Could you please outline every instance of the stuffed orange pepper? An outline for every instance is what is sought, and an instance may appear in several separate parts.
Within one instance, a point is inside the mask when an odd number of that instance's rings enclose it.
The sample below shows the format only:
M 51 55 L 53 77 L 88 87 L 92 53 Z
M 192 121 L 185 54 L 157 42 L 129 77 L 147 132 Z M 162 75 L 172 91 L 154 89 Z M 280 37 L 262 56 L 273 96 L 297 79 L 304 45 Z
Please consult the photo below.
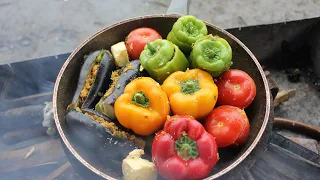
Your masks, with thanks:
M 177 71 L 173 73 L 163 82 L 162 87 L 169 99 L 171 109 L 174 114 L 183 115 L 190 115 L 197 119 L 201 119 L 206 117 L 210 113 L 214 107 L 216 103 L 218 95 L 218 90 L 216 85 L 211 75 L 205 71 L 198 69 L 189 69 L 185 72 Z
M 161 88 L 158 82 L 149 77 L 140 77 L 132 81 L 125 87 L 124 92 L 116 101 L 114 105 L 115 114 L 120 124 L 126 128 L 130 129 L 134 132 L 139 135 L 145 136 L 150 135 L 155 132 L 159 130 L 164 124 L 168 115 L 170 114 L 170 110 L 168 98 L 165 92 Z

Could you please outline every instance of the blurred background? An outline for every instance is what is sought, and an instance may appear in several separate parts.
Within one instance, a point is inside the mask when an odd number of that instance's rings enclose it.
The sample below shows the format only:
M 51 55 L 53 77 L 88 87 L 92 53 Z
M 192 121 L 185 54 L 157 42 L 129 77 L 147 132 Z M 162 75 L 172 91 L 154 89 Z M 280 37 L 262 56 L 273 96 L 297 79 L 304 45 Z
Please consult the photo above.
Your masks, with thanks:
M 80 44 L 84 40 L 97 31 L 113 23 L 132 17 L 153 14 L 161 14 L 165 13 L 171 1 L 169 0 L 66 0 L 0 0 L 0 64 L 11 63 L 17 61 L 39 57 L 47 56 L 70 52 Z M 191 0 L 189 12 L 199 18 L 224 28 L 229 28 L 265 24 L 310 18 L 320 16 L 320 0 L 314 0 L 225 0 L 221 1 L 217 0 Z

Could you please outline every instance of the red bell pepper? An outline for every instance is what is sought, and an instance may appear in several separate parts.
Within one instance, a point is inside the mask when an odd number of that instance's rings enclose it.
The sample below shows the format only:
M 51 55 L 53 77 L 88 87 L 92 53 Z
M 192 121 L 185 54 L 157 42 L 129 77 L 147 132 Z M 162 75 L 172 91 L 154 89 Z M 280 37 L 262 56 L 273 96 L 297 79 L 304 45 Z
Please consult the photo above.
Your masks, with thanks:
M 156 134 L 152 146 L 152 159 L 160 175 L 166 179 L 173 180 L 183 180 L 200 179 L 204 178 L 208 175 L 219 159 L 217 145 L 214 137 L 205 131 L 204 126 L 191 116 L 183 115 L 174 115 L 167 120 L 162 131 Z

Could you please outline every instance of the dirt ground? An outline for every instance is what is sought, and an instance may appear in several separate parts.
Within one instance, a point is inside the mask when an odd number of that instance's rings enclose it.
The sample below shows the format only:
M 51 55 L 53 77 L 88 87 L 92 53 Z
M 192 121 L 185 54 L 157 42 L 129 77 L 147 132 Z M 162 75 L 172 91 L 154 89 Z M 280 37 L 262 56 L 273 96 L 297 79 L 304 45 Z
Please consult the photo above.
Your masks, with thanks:
M 118 21 L 137 16 L 152 14 L 164 14 L 172 0 L 85 0 L 0 0 L 0 64 L 62 53 L 70 52 L 79 44 L 92 34 L 104 27 Z M 320 0 L 290 0 L 290 4 L 287 0 L 226 0 L 222 1 L 214 0 L 191 0 L 189 13 L 209 22 L 213 23 L 224 28 L 228 28 L 286 21 L 316 17 L 320 16 Z

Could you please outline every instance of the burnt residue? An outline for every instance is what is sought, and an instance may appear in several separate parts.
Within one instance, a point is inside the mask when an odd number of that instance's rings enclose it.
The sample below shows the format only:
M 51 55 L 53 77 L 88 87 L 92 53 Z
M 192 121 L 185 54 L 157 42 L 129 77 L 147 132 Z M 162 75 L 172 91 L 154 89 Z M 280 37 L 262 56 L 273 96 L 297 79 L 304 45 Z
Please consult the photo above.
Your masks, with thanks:
M 279 70 L 283 70 L 287 75 L 288 80 L 293 83 L 299 82 L 301 77 L 304 76 L 310 79 L 310 83 L 312 83 L 314 87 L 318 90 L 320 89 L 320 78 L 315 71 L 314 64 L 312 60 L 312 56 L 311 52 L 313 47 L 306 42 L 303 42 L 297 46 L 296 42 L 290 42 L 284 39 L 281 44 L 281 51 L 275 54 L 272 58 L 267 65 L 268 67 L 273 68 Z
M 309 68 L 305 70 L 308 77 L 310 81 L 309 82 L 313 84 L 313 85 L 316 89 L 316 90 L 320 92 L 320 76 L 318 76 L 313 68 Z
M 310 67 L 296 68 L 292 68 L 284 69 L 283 71 L 286 73 L 288 81 L 292 83 L 297 83 L 301 81 L 301 77 L 303 77 L 307 79 L 306 81 L 310 86 L 315 88 L 318 91 L 320 91 L 320 76 L 318 75 L 317 74 L 315 68 L 312 66 L 308 66 Z
M 289 69 L 285 70 L 286 73 L 289 81 L 295 83 L 295 82 L 299 82 L 300 81 L 301 71 L 301 70 L 297 68 L 295 69 Z
M 307 44 L 302 44 L 301 46 L 297 47 L 292 47 L 291 43 L 288 41 L 284 40 L 281 44 L 281 48 L 280 57 L 277 61 L 273 62 L 274 66 L 274 68 L 280 69 L 299 68 L 304 68 L 309 66 L 312 64 L 311 57 L 311 47 Z

